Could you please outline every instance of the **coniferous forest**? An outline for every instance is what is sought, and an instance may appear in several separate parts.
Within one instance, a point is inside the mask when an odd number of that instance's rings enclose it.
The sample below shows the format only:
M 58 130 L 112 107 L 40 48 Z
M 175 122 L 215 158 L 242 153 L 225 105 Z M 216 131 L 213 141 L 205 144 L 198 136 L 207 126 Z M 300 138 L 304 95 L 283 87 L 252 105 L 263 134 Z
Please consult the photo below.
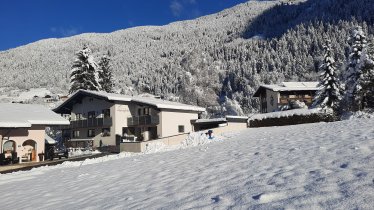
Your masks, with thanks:
M 145 92 L 161 96 L 166 99 L 203 106 L 216 115 L 229 114 L 244 114 L 257 111 L 258 101 L 251 96 L 260 84 L 278 83 L 284 81 L 305 81 L 318 80 L 319 75 L 318 71 L 323 61 L 325 40 L 329 38 L 337 75 L 344 81 L 343 73 L 350 51 L 348 39 L 354 27 L 361 26 L 367 37 L 368 46 L 373 42 L 374 26 L 374 0 L 300 0 L 298 1 L 250 1 L 215 14 L 188 21 L 175 22 L 165 26 L 156 26 L 138 27 L 106 34 L 84 34 L 62 39 L 47 39 L 10 50 L 0 52 L 0 86 L 24 89 L 36 87 L 47 87 L 55 92 L 68 92 L 70 85 L 70 72 L 77 52 L 86 44 L 91 50 L 95 62 L 99 63 L 102 56 L 109 51 L 111 55 L 111 68 L 115 82 L 115 91 L 130 95 L 134 95 Z

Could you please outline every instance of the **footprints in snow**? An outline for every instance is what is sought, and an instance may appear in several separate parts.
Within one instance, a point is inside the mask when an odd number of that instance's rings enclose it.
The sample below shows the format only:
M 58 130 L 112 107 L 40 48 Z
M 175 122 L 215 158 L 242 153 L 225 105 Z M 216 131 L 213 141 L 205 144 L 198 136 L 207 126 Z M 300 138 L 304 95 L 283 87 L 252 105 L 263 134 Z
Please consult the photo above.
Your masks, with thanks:
M 221 206 L 226 206 L 232 204 L 233 202 L 232 198 L 220 195 L 218 195 L 211 198 L 211 200 L 212 204 L 216 204 L 217 206 L 217 204 Z
M 262 193 L 251 197 L 253 198 L 253 199 L 258 201 L 263 204 L 266 203 L 278 201 L 283 199 L 287 198 L 286 194 L 279 192 L 274 192 L 272 193 Z
M 348 167 L 348 163 L 344 163 L 340 165 L 340 168 L 344 169 Z

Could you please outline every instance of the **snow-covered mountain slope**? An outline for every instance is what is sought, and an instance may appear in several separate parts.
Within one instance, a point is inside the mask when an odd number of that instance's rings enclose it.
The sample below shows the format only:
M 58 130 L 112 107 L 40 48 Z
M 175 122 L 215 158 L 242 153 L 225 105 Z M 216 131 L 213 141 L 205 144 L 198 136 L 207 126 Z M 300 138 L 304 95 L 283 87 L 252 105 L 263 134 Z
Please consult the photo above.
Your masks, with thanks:
M 35 208 L 42 209 L 184 209 L 192 208 L 207 209 L 217 208 L 222 209 L 234 208 L 263 209 L 371 209 L 374 205 L 373 181 L 374 167 L 374 119 L 362 119 L 330 123 L 323 123 L 267 128 L 251 128 L 239 133 L 226 134 L 225 140 L 186 149 L 127 157 L 109 161 L 104 158 L 85 163 L 75 163 L 35 169 L 31 171 L 0 175 L 0 186 L 1 190 L 0 203 L 4 206 L 10 206 L 15 209 Z
M 193 20 L 177 22 L 164 26 L 146 26 L 117 31 L 106 34 L 91 33 L 60 39 L 47 39 L 6 51 L 0 52 L 0 85 L 16 88 L 47 87 L 59 92 L 68 90 L 70 69 L 75 58 L 74 54 L 86 44 L 91 48 L 96 59 L 110 51 L 112 56 L 114 74 L 117 79 L 117 88 L 122 89 L 125 94 L 133 94 L 147 92 L 183 102 L 207 107 L 212 112 L 220 114 L 238 114 L 251 112 L 258 107 L 257 101 L 252 98 L 253 93 L 260 83 L 275 83 L 287 80 L 315 80 L 315 72 L 319 65 L 324 36 L 330 37 L 338 63 L 343 64 L 347 46 L 346 42 L 349 32 L 353 25 L 359 24 L 364 25 L 365 31 L 373 32 L 374 14 L 374 0 L 331 0 L 327 1 L 315 0 L 299 0 L 293 1 L 277 0 L 275 1 L 249 1 L 218 13 Z

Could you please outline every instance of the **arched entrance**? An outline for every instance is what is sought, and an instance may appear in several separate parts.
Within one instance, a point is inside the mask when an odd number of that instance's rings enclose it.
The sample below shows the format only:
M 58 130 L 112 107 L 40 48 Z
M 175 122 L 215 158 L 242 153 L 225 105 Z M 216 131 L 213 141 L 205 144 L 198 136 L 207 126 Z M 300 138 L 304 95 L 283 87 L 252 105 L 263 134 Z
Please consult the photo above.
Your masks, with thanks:
M 8 140 L 4 142 L 2 146 L 2 150 L 0 153 L 0 165 L 7 164 L 11 163 L 11 162 L 15 163 L 19 161 L 17 161 L 16 142 L 12 140 Z
M 23 147 L 23 152 L 22 161 L 36 161 L 37 159 L 37 143 L 33 140 L 29 139 L 29 140 L 24 141 L 22 145 Z

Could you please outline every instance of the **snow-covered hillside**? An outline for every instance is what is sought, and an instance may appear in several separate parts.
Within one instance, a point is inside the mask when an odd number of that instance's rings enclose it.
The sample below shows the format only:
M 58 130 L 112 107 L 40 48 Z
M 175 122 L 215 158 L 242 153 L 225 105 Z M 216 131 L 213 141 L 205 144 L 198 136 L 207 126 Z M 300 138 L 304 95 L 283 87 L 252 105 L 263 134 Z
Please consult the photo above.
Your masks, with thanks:
M 35 169 L 31 171 L 0 175 L 1 205 L 15 209 L 157 209 L 182 209 L 195 208 L 210 209 L 214 208 L 223 209 L 232 208 L 271 209 L 371 209 L 374 205 L 374 119 L 362 119 L 330 123 L 322 123 L 280 127 L 262 128 L 252 128 L 239 133 L 225 134 L 225 140 L 189 148 L 157 153 L 132 156 L 122 155 L 97 159 L 97 160 L 78 163 L 73 162 L 62 165 Z

